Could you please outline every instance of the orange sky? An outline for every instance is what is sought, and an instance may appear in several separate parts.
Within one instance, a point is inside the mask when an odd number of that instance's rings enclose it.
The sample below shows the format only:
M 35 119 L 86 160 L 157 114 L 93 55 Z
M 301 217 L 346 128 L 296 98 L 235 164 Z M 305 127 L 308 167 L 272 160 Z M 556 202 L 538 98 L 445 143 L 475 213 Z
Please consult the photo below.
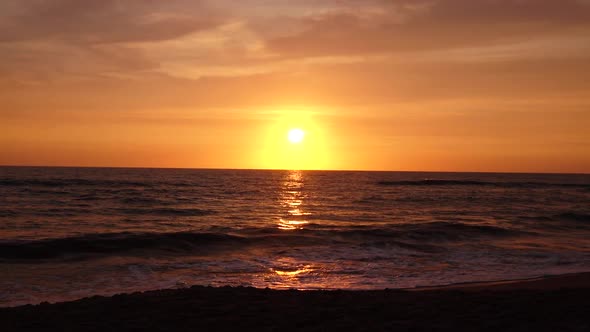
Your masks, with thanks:
M 136 1 L 13 0 L 0 2 L 0 165 L 21 165 L 345 169 L 394 170 L 560 172 L 590 172 L 590 0 L 488 1 L 458 0 L 378 0 L 356 1 L 335 0 L 269 1 L 264 0 Z M 291 145 L 286 138 L 288 129 L 299 126 L 307 132 L 303 144 Z

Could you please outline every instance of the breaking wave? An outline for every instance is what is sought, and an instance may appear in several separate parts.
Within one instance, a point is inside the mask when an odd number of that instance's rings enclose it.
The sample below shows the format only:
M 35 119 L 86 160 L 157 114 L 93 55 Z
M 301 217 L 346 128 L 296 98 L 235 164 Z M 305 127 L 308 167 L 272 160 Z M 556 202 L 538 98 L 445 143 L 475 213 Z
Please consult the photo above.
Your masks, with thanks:
M 63 257 L 81 257 L 91 255 L 105 255 L 132 252 L 140 255 L 145 251 L 156 251 L 173 254 L 193 254 L 205 249 L 209 255 L 212 250 L 237 250 L 246 246 L 281 248 L 289 248 L 301 246 L 335 245 L 373 247 L 393 247 L 428 252 L 444 250 L 444 241 L 469 241 L 486 237 L 499 237 L 520 236 L 522 232 L 490 226 L 460 224 L 440 222 L 412 225 L 401 225 L 387 229 L 363 229 L 339 230 L 306 229 L 296 233 L 286 233 L 279 230 L 259 229 L 246 230 L 243 234 L 186 232 L 166 233 L 114 233 L 88 234 L 83 236 L 27 241 L 0 242 L 0 259 L 7 260 L 49 259 Z

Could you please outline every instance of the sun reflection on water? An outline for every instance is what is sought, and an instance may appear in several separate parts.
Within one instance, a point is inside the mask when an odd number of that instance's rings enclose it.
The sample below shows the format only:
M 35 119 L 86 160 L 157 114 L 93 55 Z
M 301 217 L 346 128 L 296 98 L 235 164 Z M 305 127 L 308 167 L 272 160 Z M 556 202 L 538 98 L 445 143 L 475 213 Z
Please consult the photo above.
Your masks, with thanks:
M 280 214 L 276 226 L 279 230 L 288 231 L 294 231 L 303 229 L 310 222 L 306 219 L 312 214 L 305 209 L 305 201 L 307 197 L 304 190 L 303 171 L 288 171 L 282 181 L 278 201 L 280 208 Z M 292 256 L 293 253 L 287 252 L 282 252 L 279 257 L 274 257 L 272 264 L 268 268 L 269 273 L 265 277 L 266 282 L 277 288 L 307 288 L 306 285 L 317 278 L 317 268 L 306 262 Z
M 280 276 L 294 277 L 300 274 L 312 272 L 313 270 L 310 265 L 306 265 L 296 270 L 291 271 L 283 270 L 271 269 L 273 272 Z
M 304 225 L 309 223 L 307 221 L 287 220 L 280 219 L 278 224 L 278 228 L 282 230 L 291 230 L 302 229 Z
M 312 288 L 317 287 L 319 282 L 323 286 L 328 286 L 322 284 L 321 278 L 319 278 L 321 268 L 320 268 L 314 264 L 305 263 L 294 257 L 285 256 L 285 257 L 276 258 L 271 266 L 268 270 L 269 272 L 265 277 L 265 282 L 275 288 L 283 289 L 296 288 Z
M 295 171 L 289 171 L 283 183 L 283 189 L 281 192 L 280 200 L 283 216 L 278 220 L 277 227 L 282 230 L 293 230 L 302 229 L 305 225 L 309 223 L 306 219 L 311 213 L 305 211 L 302 207 L 304 201 L 305 195 L 303 191 L 304 185 L 302 171 L 293 170 Z

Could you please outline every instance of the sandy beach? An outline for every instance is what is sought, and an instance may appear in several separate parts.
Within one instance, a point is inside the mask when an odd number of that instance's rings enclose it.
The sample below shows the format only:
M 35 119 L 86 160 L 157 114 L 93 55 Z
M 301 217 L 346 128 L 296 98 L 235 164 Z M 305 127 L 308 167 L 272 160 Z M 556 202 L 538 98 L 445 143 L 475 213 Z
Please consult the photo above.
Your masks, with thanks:
M 0 319 L 3 331 L 163 331 L 233 331 L 237 330 L 276 331 L 304 330 L 309 331 L 493 331 L 590 331 L 590 307 L 587 302 L 590 297 L 590 272 L 525 280 L 467 284 L 409 290 L 349 291 L 307 291 L 225 287 L 218 288 L 195 286 L 190 288 L 118 295 L 111 297 L 93 297 L 71 302 L 0 309 Z

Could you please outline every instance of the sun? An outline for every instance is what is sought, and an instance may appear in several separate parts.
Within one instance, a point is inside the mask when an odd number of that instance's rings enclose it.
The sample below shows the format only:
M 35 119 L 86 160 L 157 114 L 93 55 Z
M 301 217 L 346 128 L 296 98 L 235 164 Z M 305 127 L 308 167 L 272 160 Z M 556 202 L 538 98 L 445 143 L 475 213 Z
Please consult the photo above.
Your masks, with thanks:
M 328 137 L 328 132 L 314 115 L 320 111 L 302 108 L 293 110 L 273 111 L 268 112 L 273 116 L 269 118 L 267 129 L 261 137 L 260 146 L 256 154 L 256 160 L 261 164 L 252 168 L 282 169 L 295 170 L 328 169 L 331 165 L 333 152 L 327 147 Z
M 289 141 L 290 142 L 294 144 L 301 143 L 303 140 L 305 136 L 305 132 L 302 129 L 296 128 L 289 130 L 287 137 Z

